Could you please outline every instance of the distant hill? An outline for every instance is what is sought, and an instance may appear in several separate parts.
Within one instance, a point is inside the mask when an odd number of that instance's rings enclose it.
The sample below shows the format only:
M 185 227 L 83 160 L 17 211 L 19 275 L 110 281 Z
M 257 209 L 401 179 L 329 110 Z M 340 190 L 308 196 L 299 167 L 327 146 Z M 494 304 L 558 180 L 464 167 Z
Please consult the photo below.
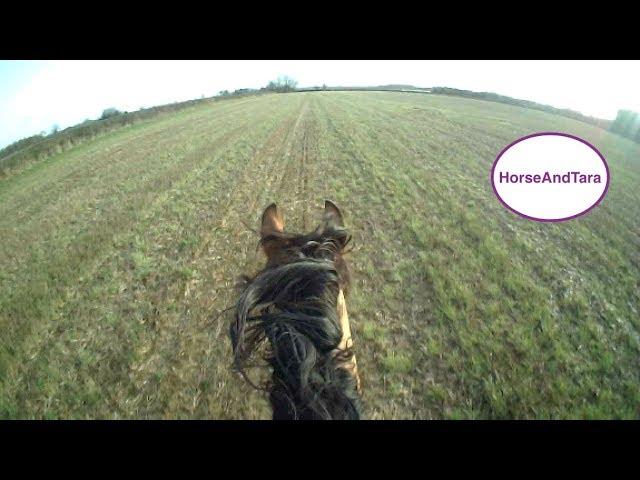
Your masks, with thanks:
M 518 106 L 547 112 L 563 116 L 591 124 L 607 130 L 610 128 L 612 122 L 609 120 L 588 116 L 576 111 L 568 109 L 562 109 L 539 103 L 527 100 L 518 99 L 490 92 L 478 92 L 445 87 L 438 87 L 428 88 L 402 84 L 390 84 L 386 85 L 374 86 L 329 87 L 325 86 L 321 87 L 317 86 L 297 89 L 298 92 L 319 91 L 393 91 L 437 94 L 463 97 L 509 104 Z
M 562 109 L 539 103 L 527 100 L 518 99 L 490 92 L 477 92 L 446 87 L 433 87 L 430 91 L 434 94 L 438 94 L 463 97 L 509 104 L 531 109 L 545 111 L 591 124 L 608 130 L 612 122 L 609 120 L 592 117 L 570 109 Z

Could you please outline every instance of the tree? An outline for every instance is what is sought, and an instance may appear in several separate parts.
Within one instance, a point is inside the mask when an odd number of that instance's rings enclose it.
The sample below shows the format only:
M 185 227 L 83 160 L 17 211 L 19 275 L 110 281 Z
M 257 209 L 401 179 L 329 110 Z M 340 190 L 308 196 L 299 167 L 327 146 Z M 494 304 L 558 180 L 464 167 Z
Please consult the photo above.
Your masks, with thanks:
M 104 110 L 103 111 L 100 120 L 108 119 L 109 118 L 120 115 L 121 113 L 120 111 L 115 108 L 108 108 Z
M 58 124 L 54 124 L 52 127 L 51 131 L 51 135 L 58 133 L 59 129 L 59 128 Z
M 640 143 L 640 114 L 629 110 L 619 110 L 616 118 L 612 123 L 610 127 L 610 131 L 614 132 Z
M 285 92 L 294 91 L 297 86 L 297 81 L 287 76 L 283 76 L 274 81 L 269 82 L 265 90 L 275 91 L 280 93 Z

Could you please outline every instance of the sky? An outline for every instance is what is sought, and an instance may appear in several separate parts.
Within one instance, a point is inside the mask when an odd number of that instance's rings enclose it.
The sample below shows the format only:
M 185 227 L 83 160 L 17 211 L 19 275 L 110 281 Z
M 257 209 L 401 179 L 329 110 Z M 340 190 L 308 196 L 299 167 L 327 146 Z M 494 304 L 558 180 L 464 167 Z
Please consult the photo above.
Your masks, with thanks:
M 599 118 L 614 119 L 619 108 L 640 111 L 640 61 L 353 61 L 347 60 L 227 61 L 12 61 L 0 60 L 0 148 L 18 140 L 44 131 L 48 133 L 55 124 L 62 129 L 99 116 L 105 108 L 113 107 L 124 111 L 215 95 L 220 91 L 262 87 L 279 76 L 287 75 L 297 80 L 299 87 L 325 85 L 334 86 L 367 86 L 391 84 L 408 84 L 421 87 L 443 86 L 476 91 L 486 91 L 574 110 Z

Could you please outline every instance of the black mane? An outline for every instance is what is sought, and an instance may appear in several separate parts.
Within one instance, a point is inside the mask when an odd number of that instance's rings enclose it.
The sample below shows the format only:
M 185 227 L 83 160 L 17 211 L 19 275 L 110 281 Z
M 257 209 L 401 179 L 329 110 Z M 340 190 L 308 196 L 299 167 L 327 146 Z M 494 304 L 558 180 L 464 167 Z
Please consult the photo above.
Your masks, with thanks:
M 349 282 L 348 271 L 340 254 L 351 238 L 344 228 L 326 227 L 307 235 L 275 234 L 264 237 L 260 242 L 263 246 L 276 241 L 281 252 L 278 262 L 269 265 L 252 279 L 248 279 L 244 289 L 236 305 L 235 319 L 230 330 L 236 368 L 244 373 L 248 360 L 264 346 L 264 359 L 273 371 L 271 379 L 266 386 L 273 409 L 273 419 L 360 419 L 360 398 L 357 392 L 355 379 L 342 365 L 353 357 L 351 350 L 338 350 L 342 335 L 337 309 L 337 300 L 340 288 L 345 289 Z

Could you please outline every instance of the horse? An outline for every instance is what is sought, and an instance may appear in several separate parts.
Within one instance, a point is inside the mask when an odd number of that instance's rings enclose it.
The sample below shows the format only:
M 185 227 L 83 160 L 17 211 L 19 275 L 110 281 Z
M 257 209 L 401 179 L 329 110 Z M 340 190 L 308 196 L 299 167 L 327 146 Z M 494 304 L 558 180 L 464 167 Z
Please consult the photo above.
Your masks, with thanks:
M 265 267 L 252 277 L 245 276 L 229 332 L 233 350 L 233 365 L 252 386 L 268 393 L 274 420 L 355 420 L 361 417 L 361 386 L 357 368 L 345 298 L 349 292 L 351 280 L 350 268 L 343 257 L 352 238 L 344 224 L 342 213 L 333 202 L 326 199 L 322 221 L 312 233 L 300 234 L 285 232 L 283 218 L 276 204 L 272 203 L 265 209 L 260 222 L 260 239 L 258 245 L 267 257 Z M 260 365 L 270 367 L 272 376 L 262 387 L 249 380 L 246 369 L 251 359 L 257 356 L 262 352 Z

